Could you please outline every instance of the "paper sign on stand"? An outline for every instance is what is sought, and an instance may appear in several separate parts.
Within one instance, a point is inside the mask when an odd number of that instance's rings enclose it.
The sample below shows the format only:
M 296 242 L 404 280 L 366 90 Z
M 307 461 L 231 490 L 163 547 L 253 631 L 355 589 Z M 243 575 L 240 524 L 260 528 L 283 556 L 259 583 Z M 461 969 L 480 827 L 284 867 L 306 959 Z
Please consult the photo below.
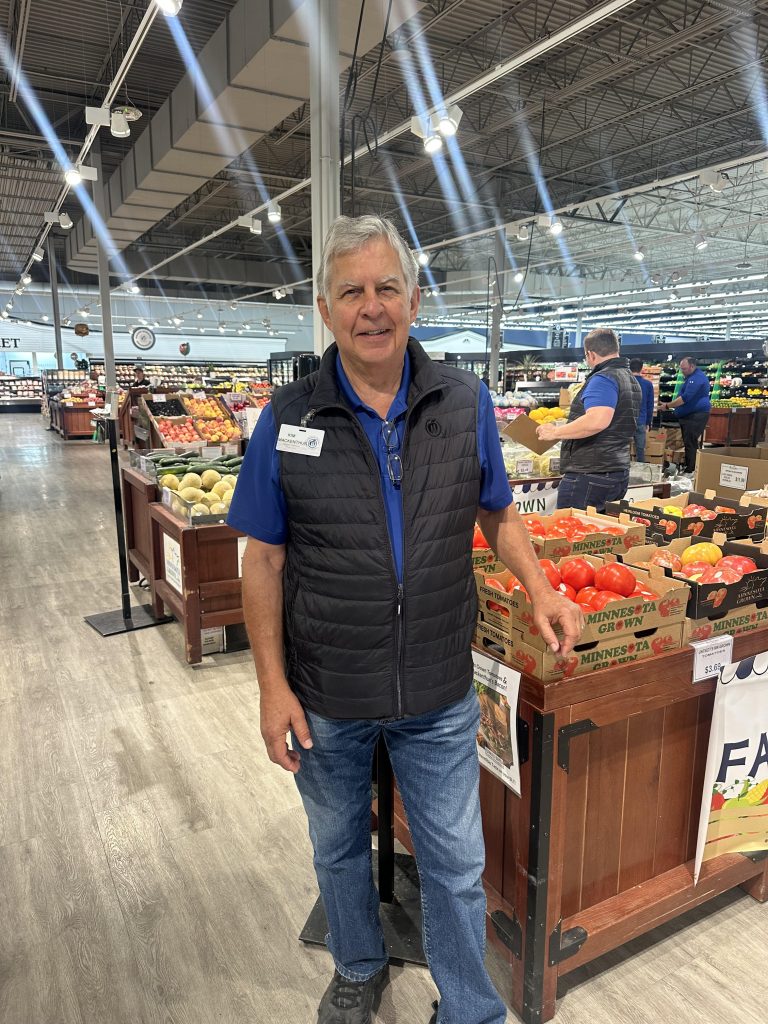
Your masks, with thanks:
M 698 882 L 702 863 L 726 853 L 749 852 L 768 849 L 768 653 L 762 653 L 725 666 L 719 675 L 712 717 L 694 871 L 694 883 Z
M 183 578 L 181 556 L 181 550 L 179 542 L 174 539 L 167 534 L 163 534 L 163 546 L 166 582 L 178 592 L 183 593 Z
M 747 466 L 724 463 L 720 468 L 719 483 L 723 486 L 743 490 L 747 490 L 748 475 L 749 471 Z
M 547 481 L 542 483 L 517 483 L 512 488 L 513 501 L 518 511 L 522 514 L 528 514 L 549 515 L 557 509 L 557 481 Z
M 480 704 L 480 724 L 477 735 L 478 756 L 481 764 L 520 797 L 521 792 L 517 734 L 517 707 L 521 673 L 481 653 L 473 650 L 474 674 L 474 684 Z

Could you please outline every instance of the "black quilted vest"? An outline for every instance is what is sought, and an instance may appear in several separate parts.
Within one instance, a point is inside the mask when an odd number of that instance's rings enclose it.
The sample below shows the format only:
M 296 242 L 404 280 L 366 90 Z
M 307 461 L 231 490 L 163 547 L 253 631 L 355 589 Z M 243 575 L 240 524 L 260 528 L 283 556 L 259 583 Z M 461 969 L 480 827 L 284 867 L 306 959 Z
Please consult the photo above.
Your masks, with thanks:
M 281 424 L 306 425 L 325 432 L 320 457 L 280 452 L 281 484 L 287 505 L 289 525 L 284 576 L 284 614 L 286 674 L 303 706 L 325 717 L 341 719 L 381 719 L 424 714 L 465 697 L 472 680 L 471 644 L 476 618 L 476 595 L 471 565 L 471 543 L 480 490 L 480 467 L 477 448 L 478 380 L 474 375 L 432 362 L 412 338 L 408 343 L 412 373 L 403 446 L 403 585 L 398 583 L 389 539 L 378 462 L 360 422 L 340 394 L 335 373 L 336 344 L 325 352 L 318 372 L 276 390 L 272 403 L 278 433 Z
M 586 378 L 587 383 L 597 373 L 617 381 L 619 391 L 618 400 L 613 419 L 607 428 L 597 434 L 587 438 L 562 442 L 561 459 L 561 472 L 590 473 L 617 471 L 630 468 L 630 441 L 634 434 L 640 409 L 642 392 L 636 379 L 629 369 L 628 359 L 616 357 L 599 364 Z M 583 415 L 586 411 L 581 397 L 587 385 L 586 381 L 584 386 L 572 401 L 568 423 Z

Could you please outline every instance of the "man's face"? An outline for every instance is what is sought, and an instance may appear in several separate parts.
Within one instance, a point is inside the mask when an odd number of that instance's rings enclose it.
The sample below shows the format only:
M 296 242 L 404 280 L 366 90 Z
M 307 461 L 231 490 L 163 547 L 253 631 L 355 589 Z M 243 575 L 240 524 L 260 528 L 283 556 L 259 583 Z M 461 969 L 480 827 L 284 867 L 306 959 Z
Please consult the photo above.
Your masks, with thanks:
M 680 367 L 683 374 L 686 377 L 690 376 L 694 371 L 695 367 L 684 358 L 680 363 Z
M 318 307 L 324 322 L 333 335 L 343 359 L 362 369 L 368 369 L 401 363 L 408 339 L 410 325 L 416 317 L 421 296 L 417 286 L 409 296 L 398 255 L 384 238 L 372 240 L 359 250 L 336 258 L 331 267 L 331 279 L 327 297 L 318 297 Z

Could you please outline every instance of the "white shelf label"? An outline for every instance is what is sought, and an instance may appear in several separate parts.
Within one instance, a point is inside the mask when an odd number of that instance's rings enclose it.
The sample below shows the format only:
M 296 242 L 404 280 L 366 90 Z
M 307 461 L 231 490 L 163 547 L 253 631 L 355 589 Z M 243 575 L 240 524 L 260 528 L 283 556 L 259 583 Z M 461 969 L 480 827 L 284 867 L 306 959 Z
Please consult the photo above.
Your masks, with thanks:
M 736 489 L 744 490 L 747 488 L 748 474 L 748 467 L 726 463 L 721 466 L 719 480 L 720 485 Z
M 219 457 L 221 454 L 221 447 L 217 445 L 215 446 L 203 446 L 201 454 L 203 459 L 208 459 L 212 460 Z
M 165 578 L 168 584 L 178 592 L 183 594 L 183 580 L 180 543 L 165 533 L 163 536 L 163 545 L 165 569 Z
M 533 460 L 518 460 L 516 463 L 516 472 L 519 476 L 532 475 L 534 468 L 534 464 Z
M 692 681 L 694 684 L 718 676 L 722 667 L 732 663 L 733 657 L 733 636 L 726 634 L 716 638 L 693 642 L 689 645 L 694 649 L 693 677 Z

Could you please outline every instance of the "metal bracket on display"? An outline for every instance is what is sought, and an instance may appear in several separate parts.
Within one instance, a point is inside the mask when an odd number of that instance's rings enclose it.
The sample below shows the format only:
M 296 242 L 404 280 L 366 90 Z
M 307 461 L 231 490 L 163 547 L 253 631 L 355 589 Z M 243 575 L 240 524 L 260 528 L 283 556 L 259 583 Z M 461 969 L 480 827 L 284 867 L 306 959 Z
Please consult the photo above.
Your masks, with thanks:
M 576 926 L 561 932 L 562 920 L 560 920 L 550 937 L 549 950 L 549 966 L 555 966 L 575 955 L 588 939 L 588 932 L 582 926 Z
M 530 753 L 529 746 L 530 742 L 529 735 L 529 726 L 526 720 L 519 716 L 517 718 L 517 735 L 519 764 L 523 766 L 529 759 Z
M 599 727 L 590 719 L 584 719 L 562 727 L 558 731 L 558 738 L 557 761 L 559 767 L 567 773 L 569 772 L 570 762 L 570 742 L 573 737 L 587 733 L 595 730 Z
M 514 911 L 511 918 L 503 911 L 498 910 L 491 913 L 490 919 L 497 937 L 511 952 L 516 959 L 522 959 L 522 927 Z

